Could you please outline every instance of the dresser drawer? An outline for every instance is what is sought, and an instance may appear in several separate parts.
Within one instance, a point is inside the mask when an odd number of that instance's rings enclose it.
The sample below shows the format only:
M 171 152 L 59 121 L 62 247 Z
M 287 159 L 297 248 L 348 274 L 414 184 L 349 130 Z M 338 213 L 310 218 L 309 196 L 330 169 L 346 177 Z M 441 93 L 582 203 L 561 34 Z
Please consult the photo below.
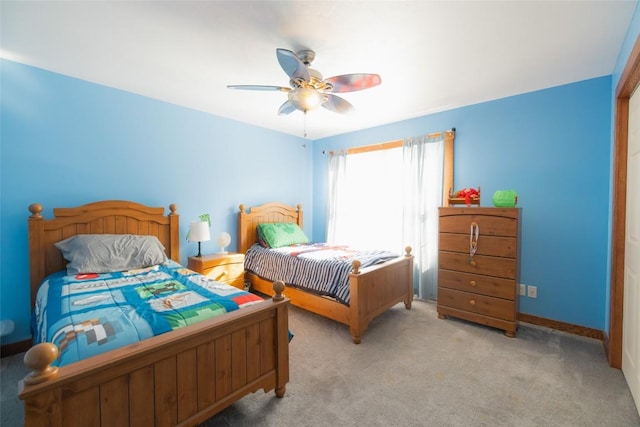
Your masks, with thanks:
M 516 284 L 514 280 L 465 273 L 441 269 L 438 273 L 438 286 L 468 292 L 510 300 L 515 300 L 516 296 Z
M 475 264 L 469 263 L 469 254 L 439 251 L 439 268 L 442 269 L 497 277 L 509 279 L 515 279 L 517 267 L 516 259 L 512 258 L 503 258 L 477 255 L 472 258 Z
M 228 264 L 219 265 L 211 268 L 205 268 L 202 274 L 211 279 L 233 285 L 239 281 L 244 288 L 244 263 L 230 263 Z
M 444 288 L 439 288 L 437 297 L 439 305 L 495 318 L 511 321 L 515 321 L 515 303 L 512 301 L 460 291 Z
M 508 237 L 486 236 L 481 233 L 478 238 L 477 243 L 476 255 L 486 255 L 500 257 L 517 258 L 517 239 L 514 237 Z M 460 252 L 469 254 L 470 246 L 470 238 L 469 233 L 466 234 L 440 233 L 439 238 L 439 248 L 441 251 Z
M 455 233 L 469 235 L 472 223 L 475 222 L 478 226 L 480 236 L 499 236 L 518 237 L 518 209 L 514 208 L 473 208 L 469 209 L 455 208 L 440 208 L 439 213 L 439 229 L 440 233 Z

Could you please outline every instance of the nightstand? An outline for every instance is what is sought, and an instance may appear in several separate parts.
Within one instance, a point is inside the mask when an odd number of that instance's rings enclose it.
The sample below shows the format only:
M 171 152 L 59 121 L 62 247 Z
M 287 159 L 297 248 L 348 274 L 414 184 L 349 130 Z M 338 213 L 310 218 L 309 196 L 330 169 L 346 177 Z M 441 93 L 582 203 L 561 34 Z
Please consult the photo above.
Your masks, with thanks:
M 238 253 L 229 253 L 223 254 L 216 254 L 204 255 L 200 257 L 188 257 L 188 268 L 209 278 L 218 281 L 231 285 L 240 289 L 244 289 L 244 254 Z

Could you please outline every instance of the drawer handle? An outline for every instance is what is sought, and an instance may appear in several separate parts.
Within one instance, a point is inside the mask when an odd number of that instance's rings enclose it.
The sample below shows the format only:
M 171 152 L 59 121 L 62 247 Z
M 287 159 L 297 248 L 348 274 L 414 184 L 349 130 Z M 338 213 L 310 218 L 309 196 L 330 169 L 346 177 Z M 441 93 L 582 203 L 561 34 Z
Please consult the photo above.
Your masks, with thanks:
M 469 264 L 472 266 L 476 266 L 477 262 L 476 264 L 476 261 L 472 258 L 469 259 Z
M 225 271 L 219 272 L 221 271 L 213 271 L 207 276 L 214 278 L 214 280 L 219 281 L 223 279 L 224 277 L 228 275 L 229 274 Z
M 471 280 L 469 283 L 471 284 L 469 285 L 473 287 L 477 284 L 475 280 Z
M 474 306 L 476 303 L 476 301 L 474 300 L 470 300 L 469 303 L 470 305 Z

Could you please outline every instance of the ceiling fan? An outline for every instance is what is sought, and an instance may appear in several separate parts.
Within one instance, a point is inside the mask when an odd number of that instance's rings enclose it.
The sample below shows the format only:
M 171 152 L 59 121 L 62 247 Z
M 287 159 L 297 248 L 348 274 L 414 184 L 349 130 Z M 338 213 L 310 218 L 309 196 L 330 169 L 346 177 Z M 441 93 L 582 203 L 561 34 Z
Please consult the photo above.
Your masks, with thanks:
M 333 94 L 357 91 L 370 88 L 381 84 L 381 79 L 378 74 L 358 73 L 340 75 L 323 79 L 322 74 L 310 66 L 316 55 L 313 50 L 302 50 L 296 53 L 287 49 L 277 48 L 276 53 L 279 64 L 290 78 L 290 87 L 257 85 L 228 85 L 227 88 L 236 89 L 266 91 L 279 91 L 288 93 L 288 99 L 279 107 L 278 115 L 287 115 L 297 109 L 305 113 L 321 106 L 331 111 L 339 113 L 347 113 L 353 110 L 353 105 L 344 99 Z

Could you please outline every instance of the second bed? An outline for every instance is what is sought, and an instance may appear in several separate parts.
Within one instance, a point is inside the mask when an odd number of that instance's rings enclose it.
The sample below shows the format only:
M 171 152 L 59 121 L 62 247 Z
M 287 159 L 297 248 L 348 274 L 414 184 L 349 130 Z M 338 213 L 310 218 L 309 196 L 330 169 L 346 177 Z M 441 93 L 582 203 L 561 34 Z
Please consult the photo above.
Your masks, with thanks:
M 348 298 L 333 297 L 307 291 L 303 287 L 287 285 L 285 292 L 292 304 L 349 326 L 353 343 L 360 343 L 362 335 L 372 320 L 398 303 L 403 302 L 406 308 L 410 310 L 413 299 L 413 257 L 408 246 L 405 254 L 383 262 L 362 268 L 362 261 L 356 259 L 351 262 L 351 270 L 348 274 Z M 294 207 L 279 203 L 268 203 L 263 205 L 252 207 L 247 211 L 244 205 L 240 205 L 238 217 L 238 227 L 239 251 L 246 254 L 252 246 L 259 243 L 258 229 L 260 224 L 287 223 L 297 224 L 301 229 L 303 224 L 303 213 L 300 205 Z M 247 268 L 246 277 L 252 290 L 268 295 L 273 295 L 272 284 L 274 278 L 264 277 Z

